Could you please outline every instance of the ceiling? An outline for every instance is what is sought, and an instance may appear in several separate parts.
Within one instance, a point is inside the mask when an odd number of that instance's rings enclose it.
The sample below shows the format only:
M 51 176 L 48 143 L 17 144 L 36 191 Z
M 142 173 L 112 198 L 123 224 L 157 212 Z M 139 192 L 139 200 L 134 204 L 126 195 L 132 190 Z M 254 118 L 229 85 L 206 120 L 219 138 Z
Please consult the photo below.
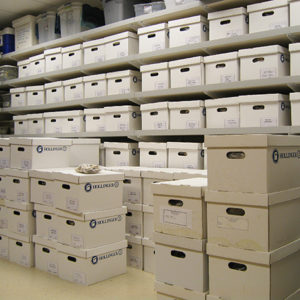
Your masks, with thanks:
M 0 29 L 6 27 L 11 26 L 11 21 L 15 19 L 23 16 L 29 14 L 37 15 L 46 11 L 50 9 L 56 9 L 58 6 L 68 2 L 74 2 L 76 1 L 60 0 L 0 0 Z M 88 3 L 94 6 L 101 7 L 101 0 L 77 0 L 77 2 L 81 2 Z

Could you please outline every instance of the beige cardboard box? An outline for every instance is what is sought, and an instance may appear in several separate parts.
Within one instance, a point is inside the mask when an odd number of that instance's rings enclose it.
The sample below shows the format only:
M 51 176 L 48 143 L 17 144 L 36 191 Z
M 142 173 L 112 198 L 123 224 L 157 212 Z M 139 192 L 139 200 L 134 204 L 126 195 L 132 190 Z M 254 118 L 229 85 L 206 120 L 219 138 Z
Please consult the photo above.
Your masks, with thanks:
M 58 244 L 54 241 L 47 240 L 35 235 L 34 237 L 33 235 L 33 240 L 35 244 L 35 267 L 40 270 L 58 276 L 59 269 L 58 268 L 58 253 L 56 249 Z
M 4 259 L 8 259 L 9 257 L 9 238 L 7 236 L 7 231 L 3 229 L 0 229 L 0 258 Z
M 97 174 L 82 174 L 78 173 L 72 168 L 58 172 L 54 172 L 54 176 L 55 180 L 54 185 L 56 193 L 55 196 L 55 207 L 59 209 L 79 214 L 85 212 L 97 211 L 109 209 L 120 208 L 122 205 L 122 195 L 124 174 L 107 171 L 101 171 Z
M 209 176 L 208 187 L 211 190 L 239 192 L 267 193 L 285 190 L 299 186 L 298 174 L 300 170 L 300 162 L 299 158 L 300 148 L 300 138 L 296 136 L 288 136 L 264 135 L 207 136 L 205 143 L 208 149 L 208 164 L 209 168 L 208 173 Z
M 140 166 L 144 167 L 157 168 L 167 168 L 168 160 L 167 155 L 168 157 L 167 143 L 147 142 L 139 142 L 140 154 Z
M 267 194 L 207 191 L 205 197 L 207 205 L 208 241 L 210 243 L 232 247 L 258 251 L 272 251 L 300 238 L 300 220 L 299 216 L 300 208 L 300 188 L 297 188 L 289 190 Z
M 7 213 L 7 209 L 5 205 L 5 201 L 4 200 L 0 200 L 0 230 L 5 229 L 7 229 L 8 225 Z
M 9 168 L 10 166 L 10 142 L 9 138 L 1 138 L 0 141 L 0 168 Z
M 154 233 L 156 265 L 155 264 L 156 272 L 156 280 L 162 282 L 172 285 L 176 285 L 187 289 L 205 293 L 208 289 L 208 258 L 205 252 L 206 241 L 204 240 L 193 239 L 163 234 L 159 233 Z
M 201 239 L 206 238 L 206 205 L 204 201 L 204 192 L 207 186 L 207 178 L 194 178 L 190 179 L 179 180 L 152 184 L 153 195 L 154 199 L 154 231 L 178 236 Z
M 2 198 L 2 200 L 5 200 L 6 199 L 6 195 L 7 185 L 6 180 L 7 170 L 9 169 L 0 169 L 0 203 Z
M 52 104 L 62 102 L 64 102 L 64 90 L 63 81 L 57 81 L 55 82 L 47 83 L 44 85 L 46 98 L 45 100 L 46 104 Z
M 91 212 L 80 215 L 76 215 L 59 210 L 57 212 L 58 242 L 77 248 L 90 249 L 118 242 L 125 239 L 125 214 L 127 210 L 126 207 L 115 209 Z
M 143 251 L 144 261 L 144 271 L 150 273 L 155 274 L 155 245 L 153 241 L 149 239 L 144 237 L 145 238 L 142 238 Z
M 157 103 L 152 103 L 142 104 L 140 107 L 141 112 L 142 116 L 142 130 L 165 130 L 169 129 L 169 111 L 168 107 L 169 103 L 167 102 L 159 102 Z
M 100 39 L 84 42 L 83 44 L 84 58 L 84 64 L 91 64 L 101 62 L 105 60 L 105 38 L 102 38 Z
M 89 109 L 84 109 L 84 113 L 86 122 L 85 125 L 86 125 L 85 130 L 87 132 L 94 132 L 105 131 L 105 108 L 91 108 Z
M 143 257 L 143 253 L 142 238 L 137 236 L 131 236 L 133 235 L 126 234 L 126 238 L 128 242 L 127 251 L 127 266 L 133 267 L 142 270 L 144 262 Z
M 280 300 L 285 299 L 292 294 L 296 292 L 300 285 L 300 270 L 299 266 L 300 260 L 300 239 L 272 252 L 258 252 L 250 250 L 244 250 L 236 248 L 224 247 L 212 244 L 207 244 L 207 252 L 209 256 L 209 279 L 210 295 L 220 296 L 221 299 L 240 300 L 266 299 L 267 300 Z
M 143 205 L 143 237 L 153 240 L 154 226 L 154 207 L 149 205 Z
M 207 170 L 203 170 L 187 169 L 178 169 L 174 168 L 176 169 L 170 169 L 170 171 L 172 171 L 174 175 L 174 180 L 186 179 L 191 178 L 207 178 Z M 203 148 L 202 151 L 204 151 Z
M 107 279 L 120 274 L 126 273 L 126 253 L 127 241 L 125 240 L 120 242 L 92 249 L 78 249 L 63 245 L 58 244 L 59 268 L 59 277 L 66 280 L 85 285 L 90 285 Z
M 300 108 L 300 93 L 296 92 L 298 93 L 291 93 L 290 96 L 291 114 L 291 125 L 294 126 L 300 126 L 300 120 L 299 116 Z
M 143 218 L 142 205 L 135 205 L 129 204 L 127 207 L 128 213 L 127 211 L 126 218 L 126 233 L 134 236 L 138 236 L 142 237 L 143 233 Z

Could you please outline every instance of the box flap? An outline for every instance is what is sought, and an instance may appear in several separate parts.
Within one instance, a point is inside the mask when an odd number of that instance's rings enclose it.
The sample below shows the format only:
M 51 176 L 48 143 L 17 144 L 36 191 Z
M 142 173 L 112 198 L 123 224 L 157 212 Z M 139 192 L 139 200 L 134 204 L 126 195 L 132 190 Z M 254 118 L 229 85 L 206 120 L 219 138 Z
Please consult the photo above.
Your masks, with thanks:
M 30 235 L 31 236 L 26 236 L 11 232 L 7 230 L 6 232 L 6 236 L 10 238 L 15 240 L 29 243 L 32 242 L 32 236 Z
M 292 43 L 294 44 L 289 44 L 289 51 L 291 52 L 295 52 L 300 51 L 300 43 Z
M 10 139 L 8 138 L 0 138 L 0 145 L 3 146 L 10 146 Z
M 87 138 L 75 138 L 77 139 L 72 139 L 72 145 L 100 145 L 101 141 L 101 139 L 99 139 L 93 138 L 95 139 Z
M 25 92 L 26 88 L 25 87 L 21 87 L 19 88 L 11 88 L 10 91 L 11 94 L 18 93 L 20 93 Z
M 224 10 L 219 11 L 215 12 L 208 13 L 208 20 L 213 20 L 218 19 L 231 17 L 244 14 L 245 16 L 247 13 L 247 12 L 246 8 L 242 7 L 237 7 L 239 8 L 236 8 Z
M 278 45 L 272 45 L 270 46 L 258 47 L 246 49 L 242 49 L 238 51 L 238 56 L 241 57 L 258 56 L 262 55 L 279 54 L 284 54 L 289 55 L 288 49 Z
M 53 172 L 56 171 L 64 170 L 66 168 L 49 168 L 47 169 L 39 169 L 29 170 L 29 175 L 31 178 L 44 179 L 50 180 L 54 180 L 53 176 Z
M 48 49 L 44 50 L 44 52 L 45 56 L 49 55 L 58 54 L 62 52 L 62 47 L 58 47 L 56 48 Z
M 140 72 L 131 70 L 126 70 L 124 71 L 120 71 L 107 73 L 106 76 L 107 79 L 122 78 L 120 77 L 136 76 L 138 78 L 142 77 L 141 76 Z
M 136 143 L 125 143 L 109 142 L 104 142 L 104 148 L 107 149 L 105 148 L 112 149 L 127 149 L 125 150 L 132 149 L 136 149 L 138 148 L 138 144 Z
M 192 101 L 188 101 L 168 102 L 168 105 L 170 109 L 182 109 L 193 108 L 197 108 L 204 107 L 204 103 L 206 103 L 202 100 L 196 100 Z
M 140 71 L 143 72 L 148 72 L 160 70 L 168 70 L 168 67 L 169 63 L 167 62 L 161 62 L 163 63 L 159 63 L 144 65 L 140 66 Z
M 15 115 L 14 117 L 13 115 L 13 120 L 16 121 L 20 121 L 27 120 L 27 115 Z
M 213 55 L 207 56 L 204 57 L 204 62 L 205 64 L 209 63 L 213 63 L 226 61 L 231 60 L 238 60 L 238 52 L 236 51 L 232 52 Z
M 199 56 L 195 57 L 183 59 L 172 61 L 169 62 L 169 67 L 172 68 L 183 67 L 198 64 L 203 63 L 203 58 L 202 56 Z
M 288 1 L 290 0 L 275 0 L 271 1 L 263 1 L 265 2 L 249 5 L 247 7 L 247 12 L 250 13 L 259 11 L 263 11 L 268 10 L 272 8 L 278 8 L 284 6 L 288 6 Z
M 137 34 L 140 35 L 145 34 L 153 32 L 155 32 L 163 30 L 167 30 L 168 26 L 167 23 L 159 23 L 161 24 L 157 24 L 143 27 L 139 28 L 138 27 Z
M 129 234 L 125 234 L 126 239 L 128 242 L 128 244 L 132 243 L 135 244 L 142 245 L 142 238 L 139 236 L 134 236 Z
M 90 109 L 84 109 L 84 115 L 104 115 L 105 113 L 105 108 L 94 108 Z
M 83 79 L 84 82 L 90 82 L 104 80 L 106 79 L 106 74 L 98 74 L 96 75 L 84 76 Z
M 95 46 L 100 46 L 105 44 L 105 38 L 102 38 L 94 40 L 91 41 L 83 42 L 83 48 L 87 48 Z
M 142 169 L 141 176 L 143 178 L 148 178 L 160 180 L 173 180 L 174 178 L 174 172 L 171 170 L 173 169 L 163 168 L 151 168 L 143 170 Z
M 24 145 L 33 146 L 37 145 L 48 146 L 53 145 L 58 146 L 65 145 L 70 146 L 72 143 L 73 142 L 69 139 L 48 138 L 25 138 L 11 137 L 10 140 L 11 144 L 14 145 Z
M 139 106 L 127 105 L 123 105 L 121 106 L 109 106 L 105 107 L 105 112 L 107 113 L 111 113 L 128 112 L 138 112 L 140 110 Z
M 45 89 L 47 89 L 61 87 L 63 86 L 63 81 L 55 81 L 57 82 L 46 83 L 44 86 Z
M 29 172 L 28 170 L 14 169 L 11 168 L 7 169 L 7 173 L 6 171 L 7 176 L 15 177 L 26 178 L 28 179 L 29 177 Z
M 36 235 L 34 235 L 33 234 L 32 239 L 34 243 L 42 245 L 50 248 L 55 249 L 57 248 L 57 242 L 53 240 L 49 240 Z
M 114 167 L 105 167 L 106 171 L 107 170 L 118 172 L 121 172 L 125 174 L 125 178 L 126 177 L 140 178 L 141 176 L 142 167 L 126 166 L 116 166 Z
M 17 66 L 20 66 L 27 65 L 31 62 L 30 61 L 29 59 L 24 59 L 26 60 L 19 61 L 17 62 Z
M 217 99 L 213 99 L 205 100 L 205 107 L 208 108 L 213 108 L 223 106 L 239 106 L 240 102 L 239 100 L 239 96 L 237 96 L 235 97 L 221 98 Z
M 129 211 L 141 211 L 143 210 L 143 206 L 142 204 L 138 204 L 126 203 L 127 209 Z
M 243 95 L 239 96 L 240 104 L 247 104 L 258 103 L 273 102 L 277 102 L 288 101 L 289 99 L 288 95 L 280 94 L 262 94 L 258 95 Z
M 36 114 L 27 114 L 26 116 L 28 120 L 41 119 L 43 119 L 43 113 L 38 113 Z
M 66 80 L 63 81 L 63 85 L 65 86 L 78 84 L 83 83 L 83 77 L 77 77 L 77 78 Z
M 7 208 L 10 208 L 18 210 L 28 211 L 32 211 L 33 209 L 33 203 L 24 203 L 15 201 L 5 200 L 5 204 Z
M 140 106 L 140 110 L 142 111 L 159 110 L 165 109 L 166 111 L 168 108 L 168 102 L 159 102 L 155 103 L 143 104 Z
M 167 149 L 171 149 L 186 150 L 198 150 L 202 149 L 202 145 L 201 143 L 197 143 L 179 142 L 167 142 Z
M 146 213 L 144 212 L 148 213 L 152 213 L 153 215 L 154 211 L 154 207 L 149 205 L 143 205 L 143 212 Z
M 167 143 L 161 143 L 157 142 L 159 143 L 153 142 L 139 142 L 138 145 L 140 149 L 151 149 L 162 150 L 166 150 L 167 148 Z
M 44 116 L 45 118 L 66 117 L 72 116 L 73 117 L 79 116 L 83 116 L 84 114 L 83 110 L 72 110 L 70 111 L 64 111 L 50 112 L 44 113 Z
M 57 214 L 57 209 L 53 207 L 48 206 L 35 203 L 34 204 L 34 210 L 41 212 L 47 213 L 55 215 Z
M 132 32 L 126 31 L 127 32 L 123 32 L 118 34 L 111 35 L 104 38 L 105 39 L 105 43 L 110 43 L 114 41 L 121 40 L 119 39 L 131 38 L 138 39 L 138 38 L 137 34 L 136 34 Z
M 155 247 L 155 245 L 154 241 L 153 241 L 148 238 L 143 237 L 142 240 L 142 245 L 145 246 L 153 248 Z
M 26 92 L 39 91 L 44 91 L 44 85 L 38 85 L 36 86 L 27 86 L 26 88 Z
M 71 52 L 79 50 L 83 49 L 82 48 L 82 44 L 77 44 L 75 45 L 70 46 L 66 47 L 63 47 L 61 51 L 63 53 Z
M 168 28 L 172 28 L 181 26 L 186 25 L 188 25 L 198 23 L 203 23 L 207 24 L 208 22 L 207 18 L 204 17 L 200 15 L 196 16 L 185 18 L 174 20 L 169 21 L 168 24 Z
M 35 61 L 44 59 L 44 52 L 43 54 L 35 55 L 36 56 L 31 56 L 29 59 L 30 62 L 34 62 Z
M 290 93 L 290 100 L 291 102 L 296 101 L 294 102 L 300 101 L 300 92 L 295 92 L 297 93 Z
M 174 179 L 176 180 L 192 178 L 207 178 L 207 170 L 189 169 L 172 169 L 174 174 Z

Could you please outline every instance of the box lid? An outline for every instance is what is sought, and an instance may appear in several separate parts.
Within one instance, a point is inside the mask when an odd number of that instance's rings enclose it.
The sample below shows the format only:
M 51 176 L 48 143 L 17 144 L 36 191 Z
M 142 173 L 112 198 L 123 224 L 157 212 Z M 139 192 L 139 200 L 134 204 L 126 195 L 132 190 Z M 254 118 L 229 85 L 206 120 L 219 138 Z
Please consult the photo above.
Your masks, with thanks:
M 167 148 L 167 143 L 151 142 L 139 142 L 138 145 L 140 149 L 159 149 L 166 150 Z
M 19 61 L 17 62 L 17 66 L 20 66 L 27 65 L 31 62 L 30 61 L 29 59 L 24 59 L 26 60 Z
M 265 2 L 249 5 L 247 7 L 247 11 L 248 13 L 267 10 L 272 8 L 276 8 L 284 6 L 288 6 L 288 4 L 289 0 L 275 0 L 271 1 L 263 1 Z
M 211 148 L 252 148 L 256 147 L 263 148 L 277 146 L 287 146 L 296 147 L 300 146 L 300 137 L 296 136 L 273 135 L 263 134 L 246 134 L 244 135 L 229 135 L 215 136 L 217 135 L 206 136 L 205 144 L 208 149 Z
M 105 38 L 105 43 L 109 43 L 114 41 L 127 38 L 131 38 L 138 39 L 138 38 L 137 34 L 136 34 L 132 32 L 127 31 L 125 32 L 121 32 L 123 33 L 116 34 L 109 36 L 105 37 L 104 40 Z
M 25 87 L 22 87 L 18 88 L 12 88 L 10 89 L 10 93 L 20 93 L 25 92 L 26 88 Z
M 125 234 L 125 237 L 128 242 L 128 244 L 131 243 L 139 245 L 142 245 L 142 238 L 139 236 L 134 236 L 129 234 Z
M 205 106 L 205 102 L 202 100 L 194 100 L 192 101 L 177 101 L 173 102 L 173 101 L 168 103 L 169 108 L 172 109 L 179 109 L 194 108 L 203 107 Z
M 0 145 L 3 146 L 9 146 L 10 144 L 10 139 L 8 138 L 0 138 Z
M 60 117 L 77 116 L 82 116 L 84 115 L 83 110 L 74 110 L 70 111 L 62 111 L 50 112 L 46 112 L 43 114 L 44 118 L 51 118 Z
M 100 46 L 105 44 L 105 38 L 102 38 L 94 40 L 91 41 L 83 42 L 83 44 L 82 44 L 84 49 L 87 48 L 95 46 Z
M 111 106 L 105 107 L 105 112 L 108 113 L 127 112 L 136 112 L 140 110 L 139 107 L 140 106 L 125 105 L 121 105 L 123 106 Z
M 247 13 L 247 12 L 246 8 L 242 7 L 237 7 L 239 8 L 236 8 L 224 10 L 208 13 L 208 20 L 213 20 L 218 19 L 231 17 L 239 15 L 246 15 Z
M 15 34 L 15 30 L 14 29 L 10 27 L 5 27 L 7 28 L 4 28 L 1 32 L 2 35 L 7 35 L 5 34 L 14 35 Z
M 69 85 L 78 84 L 83 82 L 83 77 L 79 77 L 77 78 L 66 80 L 63 81 L 63 85 L 65 86 Z
M 43 179 L 50 180 L 54 180 L 53 173 L 54 171 L 58 171 L 66 169 L 64 168 L 49 168 L 47 169 L 39 169 L 29 170 L 29 176 L 32 178 Z
M 124 173 L 125 177 L 130 177 L 139 178 L 141 174 L 141 167 L 127 166 L 115 166 L 113 167 L 106 167 L 105 169 L 107 170 Z
M 142 210 L 145 214 L 146 211 L 146 213 L 150 213 L 153 214 L 154 212 L 154 207 L 149 205 L 145 205 L 143 204 Z
M 255 103 L 260 102 L 258 103 L 273 102 L 277 102 L 288 101 L 289 99 L 288 95 L 280 94 L 261 94 L 257 95 L 243 95 L 239 96 L 240 104 L 248 104 Z
M 18 177 L 23 178 L 27 178 L 28 180 L 29 176 L 29 172 L 27 170 L 15 169 L 10 168 L 6 170 L 8 171 L 6 172 L 7 176 Z
M 5 203 L 6 207 L 19 210 L 28 211 L 32 211 L 33 209 L 33 203 L 27 203 L 19 202 L 15 201 L 5 200 Z
M 90 109 L 84 109 L 84 115 L 101 115 L 105 114 L 105 108 L 94 108 Z
M 171 149 L 186 150 L 197 150 L 202 149 L 202 144 L 200 143 L 196 143 L 178 142 L 167 142 L 167 149 Z
M 147 168 L 149 169 L 142 170 L 141 175 L 142 178 L 146 178 L 162 180 L 173 180 L 174 178 L 174 174 L 172 170 L 173 169 L 163 168 Z
M 159 110 L 166 109 L 167 111 L 168 107 L 168 102 L 159 102 L 155 103 L 143 104 L 140 106 L 140 110 L 142 111 Z
M 161 63 L 157 63 L 153 64 L 145 65 L 140 66 L 140 71 L 143 72 L 147 72 L 159 70 L 167 70 L 168 68 L 169 63 L 167 62 L 163 62 Z
M 204 252 L 206 248 L 206 240 L 197 239 L 193 239 L 179 236 L 175 236 L 156 232 L 154 232 L 154 234 L 153 238 L 155 243 L 160 244 L 182 248 L 195 251 Z
M 27 115 L 17 115 L 13 116 L 13 119 L 14 121 L 27 120 Z
M 203 63 L 203 58 L 202 56 L 199 56 L 195 57 L 183 59 L 172 61 L 169 62 L 169 67 L 172 68 L 187 66 L 197 64 Z
M 29 23 L 35 23 L 36 19 L 36 17 L 31 15 L 27 15 L 25 16 L 12 21 L 12 26 L 15 28 L 20 26 L 25 25 Z
M 154 241 L 153 241 L 148 238 L 143 237 L 142 240 L 142 245 L 148 247 L 155 248 L 155 244 Z
M 75 138 L 77 139 L 72 139 L 72 144 L 75 145 L 100 145 L 101 141 L 101 139 L 92 138 L 94 139 L 88 138 Z
M 44 89 L 44 85 L 39 85 L 35 86 L 27 86 L 26 88 L 26 92 L 37 91 L 43 91 Z
M 12 232 L 7 230 L 6 232 L 6 236 L 15 240 L 29 243 L 32 241 L 32 235 L 28 236 L 23 235 L 15 233 Z
M 193 178 L 199 178 L 197 177 L 203 178 L 207 178 L 207 170 L 189 169 L 172 169 L 174 173 L 174 178 L 175 180 Z
M 138 144 L 136 143 L 127 143 L 111 142 L 104 142 L 104 148 L 115 149 L 134 149 L 138 148 Z
M 82 48 L 82 44 L 77 44 L 75 45 L 70 46 L 66 47 L 63 47 L 61 51 L 63 53 L 71 52 L 79 50 L 83 49 Z
M 234 97 L 222 98 L 217 99 L 213 99 L 205 100 L 205 107 L 208 108 L 213 108 L 223 106 L 239 106 L 240 102 L 239 96 Z
M 140 72 L 131 70 L 125 70 L 123 71 L 111 72 L 106 74 L 106 78 L 109 79 L 118 78 L 122 77 L 133 76 L 140 77 Z
M 279 54 L 284 54 L 288 55 L 289 54 L 288 49 L 278 45 L 272 45 L 270 46 L 258 47 L 246 49 L 242 49 L 238 51 L 238 56 L 241 57 L 255 56 L 260 55 Z
M 204 63 L 212 63 L 225 61 L 232 60 L 237 60 L 238 58 L 238 52 L 236 51 L 232 52 L 213 55 L 211 55 L 204 57 Z
M 57 248 L 57 242 L 53 240 L 49 240 L 36 235 L 33 235 L 32 238 L 33 242 L 37 244 L 45 246 L 50 248 L 55 249 Z
M 143 27 L 139 28 L 138 29 L 137 31 L 138 35 L 146 34 L 149 33 L 158 31 L 163 30 L 167 30 L 168 26 L 167 27 L 167 23 L 159 23 L 161 24 L 157 24 Z
M 47 205 L 43 205 L 35 203 L 34 206 L 34 210 L 38 211 L 39 212 L 43 212 L 51 214 L 56 215 L 57 210 L 55 209 L 57 208 L 46 206 Z
M 127 209 L 129 211 L 138 211 L 142 212 L 143 210 L 143 206 L 142 204 L 138 204 L 126 203 Z
M 26 116 L 28 120 L 31 119 L 43 119 L 43 113 L 37 113 L 35 114 L 27 114 Z
M 294 102 L 299 101 L 300 101 L 300 92 L 295 92 L 297 93 L 290 93 L 289 97 L 290 95 L 290 100 L 291 102 L 296 101 Z
M 168 24 L 168 28 L 172 28 L 181 26 L 193 24 L 198 23 L 206 23 L 207 25 L 208 21 L 206 17 L 199 15 L 197 16 L 196 16 L 185 18 L 174 20 L 169 21 Z
M 294 44 L 289 44 L 289 51 L 291 52 L 295 52 L 300 51 L 300 43 L 292 43 Z
M 10 140 L 11 144 L 14 145 L 26 145 L 30 146 L 41 145 L 71 145 L 72 141 L 68 139 L 48 138 L 25 138 L 11 137 Z
M 30 63 L 31 62 L 44 59 L 44 53 L 41 54 L 37 55 L 36 55 L 29 58 Z
M 62 47 L 55 47 L 57 48 L 48 49 L 44 50 L 44 54 L 45 56 L 49 55 L 58 54 L 62 52 Z
M 57 82 L 46 83 L 44 86 L 45 89 L 55 88 L 58 87 L 62 87 L 63 85 L 63 81 L 55 81 Z
M 83 82 L 87 82 L 96 81 L 105 80 L 106 78 L 106 74 L 98 74 L 96 75 L 84 76 L 83 78 Z

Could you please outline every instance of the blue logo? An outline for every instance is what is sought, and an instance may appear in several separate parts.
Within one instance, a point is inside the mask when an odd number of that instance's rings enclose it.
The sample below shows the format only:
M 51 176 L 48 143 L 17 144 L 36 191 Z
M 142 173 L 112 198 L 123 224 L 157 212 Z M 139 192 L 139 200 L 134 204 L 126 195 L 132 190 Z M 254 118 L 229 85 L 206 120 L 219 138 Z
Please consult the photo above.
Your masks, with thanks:
M 250 17 L 246 16 L 245 19 L 246 24 L 250 23 L 249 22 L 249 18 Z
M 119 182 L 117 180 L 114 184 L 115 188 L 118 188 L 119 186 Z
M 203 108 L 202 113 L 203 116 L 206 116 L 206 108 Z
M 63 146 L 62 150 L 65 151 L 67 151 L 67 146 Z
M 94 229 L 95 228 L 97 224 L 96 220 L 92 219 L 94 220 L 91 220 L 89 224 L 92 229 Z
M 98 257 L 97 256 L 93 256 L 91 260 L 92 264 L 94 265 L 98 263 Z
M 119 215 L 117 220 L 120 221 L 122 220 L 122 216 L 120 215 Z
M 136 112 L 133 112 L 132 115 L 133 118 L 136 118 L 137 116 Z
M 137 152 L 136 149 L 132 149 L 132 155 L 134 155 L 135 156 Z
M 137 83 L 138 80 L 136 76 L 133 77 L 133 82 L 136 83 Z
M 281 110 L 284 111 L 286 107 L 284 102 L 281 102 Z
M 36 217 L 36 210 L 33 210 L 32 213 L 32 215 L 35 219 Z
M 277 149 L 276 148 L 273 152 L 272 157 L 274 163 L 278 163 L 279 157 L 279 153 Z
M 203 28 L 203 32 L 207 32 L 208 30 L 208 28 L 204 23 Z
M 86 192 L 90 192 L 92 190 L 92 186 L 91 183 L 86 183 L 84 188 Z
M 83 116 L 83 120 L 85 123 L 86 119 L 86 115 Z
M 201 157 L 204 158 L 204 150 L 202 148 L 201 153 Z
M 38 145 L 36 149 L 38 153 L 42 153 L 43 151 L 43 147 L 44 146 L 40 145 L 39 146 Z
M 285 59 L 283 54 L 281 54 L 280 59 L 283 64 Z

